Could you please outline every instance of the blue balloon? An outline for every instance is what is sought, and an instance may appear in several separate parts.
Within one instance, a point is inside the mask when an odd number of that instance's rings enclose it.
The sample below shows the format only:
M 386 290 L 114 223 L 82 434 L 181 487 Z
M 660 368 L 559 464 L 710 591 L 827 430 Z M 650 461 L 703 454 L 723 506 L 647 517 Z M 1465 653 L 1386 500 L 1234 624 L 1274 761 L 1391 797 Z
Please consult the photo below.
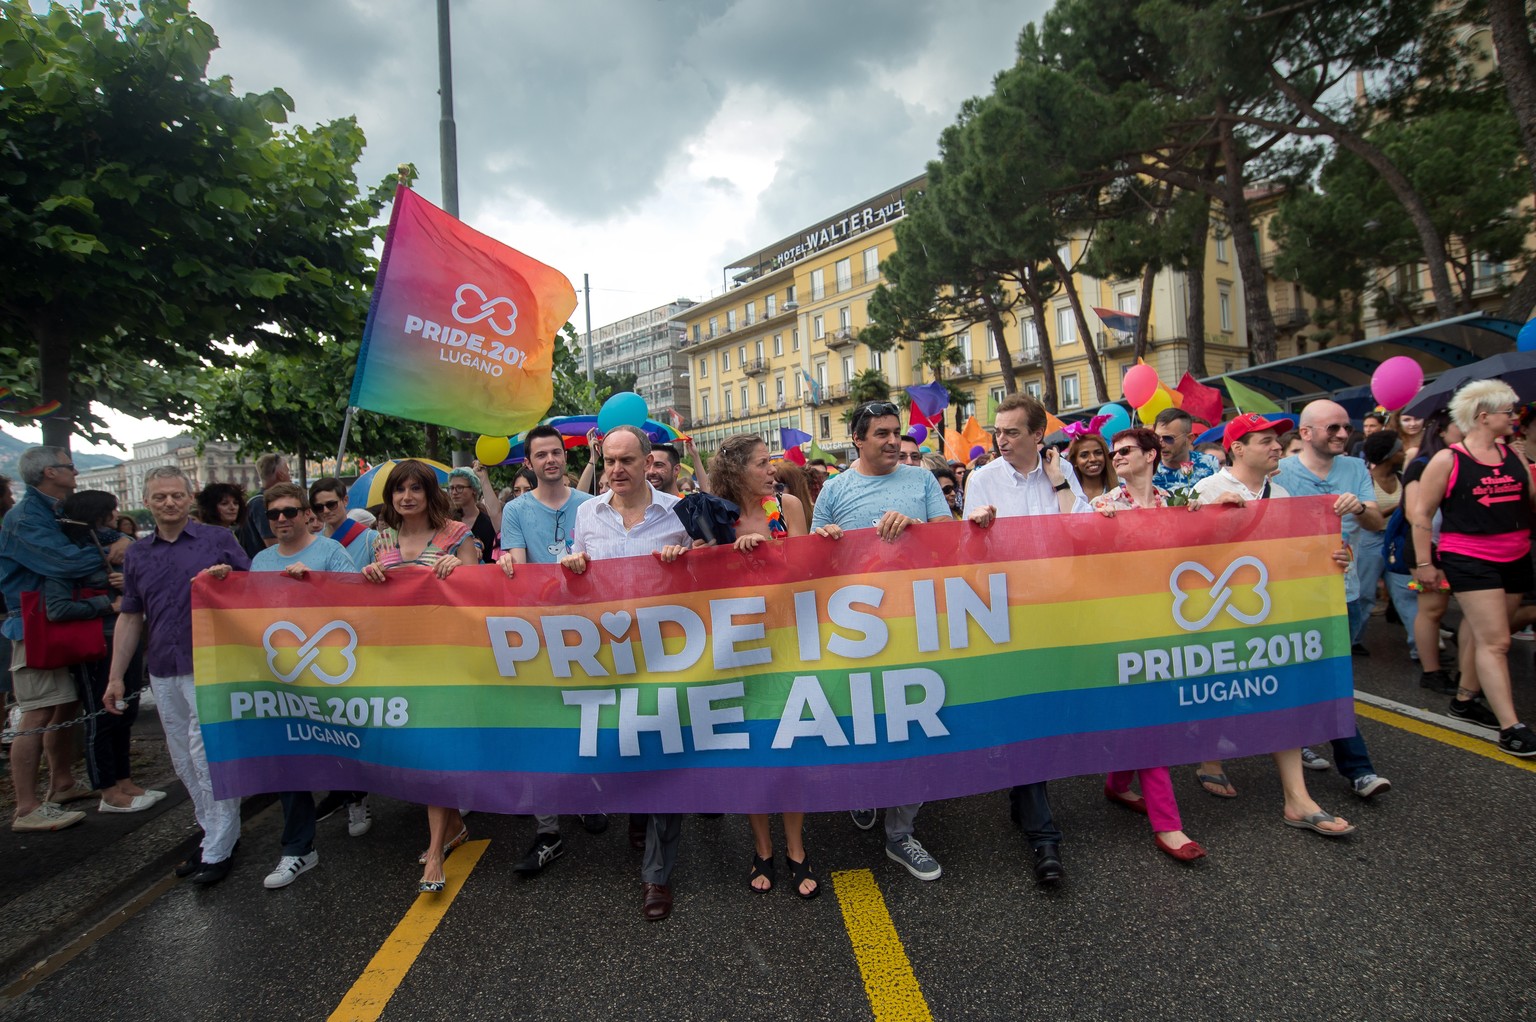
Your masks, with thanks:
M 1119 432 L 1133 427 L 1130 415 L 1126 408 L 1118 403 L 1111 402 L 1101 406 L 1096 414 L 1109 417 L 1106 421 L 1102 423 L 1098 431 L 1101 436 L 1107 440 Z
M 1522 327 L 1517 336 L 1517 350 L 1524 352 L 1536 351 L 1536 320 L 1531 320 Z
M 649 416 L 647 405 L 641 396 L 633 392 L 619 392 L 607 399 L 600 410 L 597 419 L 597 427 L 604 433 L 610 432 L 618 426 L 627 425 L 643 428 Z

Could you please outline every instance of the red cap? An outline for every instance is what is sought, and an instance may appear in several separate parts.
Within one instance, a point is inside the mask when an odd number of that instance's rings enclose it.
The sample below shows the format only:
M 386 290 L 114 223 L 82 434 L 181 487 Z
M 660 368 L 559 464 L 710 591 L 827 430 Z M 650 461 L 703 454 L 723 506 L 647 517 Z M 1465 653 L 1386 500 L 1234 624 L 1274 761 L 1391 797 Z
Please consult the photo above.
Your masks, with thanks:
M 1294 420 L 1284 417 L 1267 418 L 1257 413 L 1245 413 L 1238 416 L 1226 425 L 1223 437 L 1223 448 L 1229 451 L 1234 443 L 1250 433 L 1271 430 L 1282 433 L 1295 428 Z

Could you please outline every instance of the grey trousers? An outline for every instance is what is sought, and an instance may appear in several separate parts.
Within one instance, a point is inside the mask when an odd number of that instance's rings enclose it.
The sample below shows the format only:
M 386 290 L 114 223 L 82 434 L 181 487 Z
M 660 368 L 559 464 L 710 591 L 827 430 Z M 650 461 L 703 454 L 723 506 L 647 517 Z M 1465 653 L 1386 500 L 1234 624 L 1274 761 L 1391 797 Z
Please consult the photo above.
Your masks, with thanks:
M 535 815 L 536 827 L 536 834 L 559 834 L 559 815 Z
M 914 834 L 915 820 L 922 803 L 913 804 L 887 808 L 885 812 L 885 829 L 888 840 L 894 841 Z
M 644 854 L 641 875 L 642 882 L 666 885 L 675 866 L 682 828 L 683 814 L 652 814 L 648 816 Z

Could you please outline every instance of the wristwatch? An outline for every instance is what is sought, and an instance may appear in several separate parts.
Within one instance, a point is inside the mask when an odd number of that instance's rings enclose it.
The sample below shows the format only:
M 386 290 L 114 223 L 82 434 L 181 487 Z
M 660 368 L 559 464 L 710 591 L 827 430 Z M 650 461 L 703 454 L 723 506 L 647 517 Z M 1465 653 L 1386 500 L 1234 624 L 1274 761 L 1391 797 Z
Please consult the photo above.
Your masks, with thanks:
M 1053 488 L 1057 492 L 1069 489 L 1070 483 L 1064 478 L 1063 481 L 1055 485 Z

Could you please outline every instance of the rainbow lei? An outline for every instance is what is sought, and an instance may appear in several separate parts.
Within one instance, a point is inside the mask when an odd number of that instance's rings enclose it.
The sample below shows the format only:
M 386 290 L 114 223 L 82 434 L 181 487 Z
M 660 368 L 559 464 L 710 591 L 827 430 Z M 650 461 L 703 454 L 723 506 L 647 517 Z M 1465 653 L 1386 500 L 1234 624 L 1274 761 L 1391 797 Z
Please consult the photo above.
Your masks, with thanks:
M 763 497 L 762 508 L 768 521 L 770 536 L 787 536 L 787 528 L 777 496 Z

